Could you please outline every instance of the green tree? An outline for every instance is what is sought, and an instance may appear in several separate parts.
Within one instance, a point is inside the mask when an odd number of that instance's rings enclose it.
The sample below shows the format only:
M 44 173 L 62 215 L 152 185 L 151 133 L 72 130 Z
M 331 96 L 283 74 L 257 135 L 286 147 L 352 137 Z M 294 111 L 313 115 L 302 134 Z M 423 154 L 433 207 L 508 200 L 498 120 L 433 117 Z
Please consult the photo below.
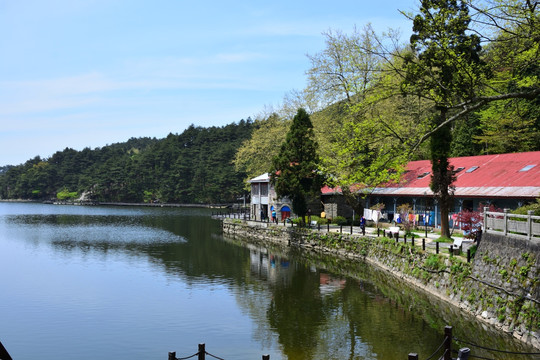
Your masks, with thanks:
M 255 121 L 255 129 L 250 138 L 244 141 L 236 153 L 233 162 L 237 171 L 246 172 L 248 180 L 263 173 L 267 172 L 272 165 L 272 160 L 276 155 L 280 145 L 285 139 L 285 135 L 290 125 L 290 121 L 283 120 L 275 112 L 265 119 Z
M 482 143 L 478 140 L 481 135 L 482 130 L 480 124 L 479 116 L 474 113 L 460 119 L 455 122 L 452 133 L 451 157 L 455 157 L 472 156 L 480 154 L 482 149 Z
M 340 32 L 330 32 L 326 34 L 326 48 L 319 53 L 309 57 L 312 64 L 309 72 L 309 85 L 307 90 L 322 103 L 332 103 L 327 108 L 313 116 L 316 133 L 329 140 L 321 147 L 322 167 L 331 177 L 332 185 L 341 187 L 347 203 L 359 213 L 363 213 L 364 199 L 375 187 L 392 180 L 398 180 L 403 165 L 415 155 L 407 151 L 408 145 L 414 143 L 423 128 L 421 122 L 427 109 L 424 99 L 414 99 L 401 96 L 399 72 L 395 71 L 401 59 L 389 53 L 385 46 L 397 43 L 397 33 L 392 31 L 382 37 L 376 34 L 369 24 L 361 30 L 355 29 L 352 35 L 346 35 Z
M 468 32 L 470 20 L 467 4 L 463 1 L 453 0 L 422 0 L 420 10 L 413 20 L 413 34 L 410 41 L 413 52 L 406 59 L 406 75 L 402 85 L 405 93 L 423 97 L 433 102 L 435 111 L 430 120 L 432 131 L 430 135 L 430 159 L 432 164 L 431 189 L 438 198 L 441 214 L 441 236 L 450 237 L 448 214 L 453 203 L 453 184 L 455 177 L 448 159 L 451 153 L 452 134 L 451 125 L 447 120 L 456 104 L 473 99 L 476 95 L 475 91 L 488 75 L 488 69 L 480 57 L 481 46 L 479 36 Z
M 492 70 L 493 75 L 489 80 L 486 95 L 497 96 L 504 94 L 523 94 L 525 98 L 513 97 L 488 104 L 479 111 L 481 125 L 483 132 L 475 138 L 484 145 L 486 152 L 497 153 L 540 150 L 540 99 L 538 89 L 538 81 L 540 77 L 540 14 L 538 1 L 485 0 L 483 3 L 469 2 L 469 6 L 476 12 L 475 21 L 484 30 L 482 36 L 487 45 L 485 58 Z M 529 98 L 525 97 L 528 91 L 532 94 Z
M 291 126 L 281 147 L 279 153 L 273 160 L 273 168 L 271 172 L 271 181 L 275 188 L 278 197 L 288 197 L 291 201 L 294 212 L 301 217 L 302 222 L 307 212 L 309 199 L 320 195 L 320 190 L 323 183 L 323 176 L 318 172 L 319 158 L 317 152 L 317 143 L 314 136 L 313 126 L 309 116 L 304 109 L 299 109 L 292 122 Z
M 66 188 L 65 188 L 58 192 L 56 196 L 58 200 L 74 200 L 78 195 L 78 193 L 76 192 L 71 192 Z

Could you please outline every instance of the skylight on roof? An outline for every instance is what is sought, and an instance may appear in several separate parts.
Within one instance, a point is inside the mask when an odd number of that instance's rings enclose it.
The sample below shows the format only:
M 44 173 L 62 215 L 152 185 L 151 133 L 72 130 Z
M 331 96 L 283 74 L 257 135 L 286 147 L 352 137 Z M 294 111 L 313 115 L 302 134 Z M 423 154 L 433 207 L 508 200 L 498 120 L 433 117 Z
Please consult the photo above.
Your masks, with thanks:
M 429 172 L 425 172 L 423 173 L 418 175 L 417 178 L 417 179 L 421 179 L 425 177 L 431 173 Z
M 536 164 L 531 164 L 533 165 L 528 165 L 523 168 L 520 170 L 518 171 L 520 172 L 524 172 L 528 171 L 536 166 Z
M 459 167 L 457 168 L 453 171 L 455 175 L 455 173 L 458 173 L 466 168 L 463 167 Z
M 470 173 L 474 171 L 480 167 L 478 166 L 473 166 L 467 170 L 466 169 L 466 173 Z

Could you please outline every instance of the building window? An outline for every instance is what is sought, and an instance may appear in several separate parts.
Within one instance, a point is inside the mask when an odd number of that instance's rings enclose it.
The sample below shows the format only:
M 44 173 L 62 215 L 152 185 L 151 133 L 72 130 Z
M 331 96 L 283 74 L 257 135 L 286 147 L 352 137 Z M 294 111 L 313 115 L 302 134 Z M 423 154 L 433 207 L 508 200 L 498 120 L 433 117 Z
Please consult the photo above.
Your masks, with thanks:
M 253 183 L 251 189 L 252 195 L 259 195 L 259 183 Z
M 261 196 L 268 196 L 268 183 L 261 183 L 260 186 L 260 192 Z
M 535 164 L 533 165 L 528 165 L 523 168 L 520 170 L 518 171 L 520 172 L 524 172 L 528 171 L 536 166 Z

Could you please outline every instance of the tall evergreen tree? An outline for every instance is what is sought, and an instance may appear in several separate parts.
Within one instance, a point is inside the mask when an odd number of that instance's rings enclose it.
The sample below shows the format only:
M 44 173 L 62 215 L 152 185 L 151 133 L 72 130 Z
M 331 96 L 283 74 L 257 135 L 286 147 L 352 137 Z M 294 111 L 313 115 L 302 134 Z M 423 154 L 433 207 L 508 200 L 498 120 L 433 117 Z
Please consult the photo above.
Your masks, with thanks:
M 312 123 L 308 114 L 304 109 L 299 109 L 293 120 L 284 142 L 282 143 L 279 154 L 273 160 L 273 166 L 271 180 L 279 197 L 288 197 L 291 201 L 293 210 L 297 215 L 301 216 L 302 223 L 308 209 L 308 202 L 311 197 L 318 196 L 323 182 L 323 178 L 317 170 L 319 163 L 319 157 L 317 153 L 318 144 L 316 142 Z
M 467 32 L 470 21 L 467 4 L 461 0 L 422 0 L 419 14 L 413 18 L 413 33 L 410 42 L 415 55 L 407 59 L 407 73 L 403 83 L 404 92 L 422 96 L 433 101 L 436 112 L 431 118 L 431 128 L 434 129 L 430 137 L 430 149 L 432 168 L 431 189 L 438 198 L 441 215 L 441 236 L 450 237 L 448 214 L 452 205 L 453 185 L 454 180 L 453 169 L 448 160 L 451 153 L 452 134 L 451 125 L 447 120 L 455 105 L 475 97 L 475 91 L 487 74 L 487 68 L 480 58 L 480 38 L 476 35 Z

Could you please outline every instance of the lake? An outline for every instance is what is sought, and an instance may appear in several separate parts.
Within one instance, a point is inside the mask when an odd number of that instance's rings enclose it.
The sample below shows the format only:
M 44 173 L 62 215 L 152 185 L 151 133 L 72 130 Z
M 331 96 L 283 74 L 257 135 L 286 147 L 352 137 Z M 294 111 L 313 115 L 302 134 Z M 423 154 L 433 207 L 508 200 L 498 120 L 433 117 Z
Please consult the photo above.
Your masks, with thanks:
M 198 343 L 205 343 L 207 352 L 224 359 L 261 359 L 263 354 L 269 354 L 271 359 L 406 359 L 409 352 L 417 352 L 423 359 L 432 354 L 442 342 L 442 326 L 452 322 L 456 336 L 472 339 L 492 347 L 522 350 L 522 345 L 492 332 L 484 326 L 462 316 L 457 310 L 402 287 L 396 279 L 363 263 L 345 263 L 329 257 L 304 254 L 296 251 L 240 242 L 222 237 L 220 222 L 212 218 L 209 209 L 79 206 L 0 202 L 0 340 L 14 359 L 167 359 L 169 351 L 175 351 L 177 357 L 186 357 L 196 353 Z M 492 358 L 503 359 L 496 354 L 482 353 Z

